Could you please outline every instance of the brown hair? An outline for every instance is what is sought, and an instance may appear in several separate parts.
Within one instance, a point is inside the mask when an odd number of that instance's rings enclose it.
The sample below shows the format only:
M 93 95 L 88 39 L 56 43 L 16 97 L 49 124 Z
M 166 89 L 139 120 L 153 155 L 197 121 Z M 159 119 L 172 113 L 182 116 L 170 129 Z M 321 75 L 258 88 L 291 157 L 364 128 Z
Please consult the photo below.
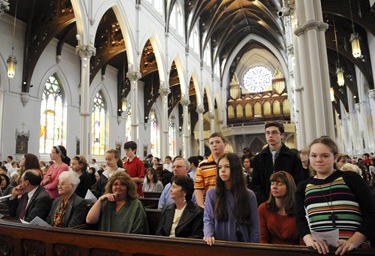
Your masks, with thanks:
M 288 173 L 284 171 L 279 171 L 274 173 L 273 173 L 270 178 L 270 182 L 281 182 L 285 183 L 287 190 L 284 201 L 284 205 L 285 211 L 288 215 L 295 215 L 295 199 L 296 185 L 293 177 Z M 271 192 L 268 199 L 265 203 L 266 204 L 266 208 L 276 213 L 279 209 L 276 204 L 276 201 L 274 196 L 273 196 Z
M 122 171 L 115 171 L 111 177 L 109 179 L 105 188 L 105 193 L 113 193 L 112 188 L 113 183 L 117 180 L 118 180 L 124 185 L 127 187 L 127 193 L 126 197 L 134 199 L 139 198 L 139 196 L 137 192 L 137 187 L 133 180 L 131 178 L 126 172 Z

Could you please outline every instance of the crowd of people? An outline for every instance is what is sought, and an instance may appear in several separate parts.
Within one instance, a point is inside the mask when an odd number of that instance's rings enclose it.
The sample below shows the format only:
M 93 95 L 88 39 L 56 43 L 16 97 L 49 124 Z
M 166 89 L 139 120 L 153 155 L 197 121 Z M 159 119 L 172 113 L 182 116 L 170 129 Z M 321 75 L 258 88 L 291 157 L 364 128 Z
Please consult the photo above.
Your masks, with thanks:
M 358 158 L 339 153 L 337 145 L 330 137 L 323 136 L 313 141 L 308 148 L 299 151 L 288 148 L 283 142 L 285 135 L 283 123 L 271 122 L 265 124 L 266 146 L 257 154 L 253 156 L 249 148 L 244 148 L 242 158 L 235 154 L 225 138 L 219 133 L 213 133 L 208 140 L 211 154 L 205 157 L 193 156 L 187 158 L 166 156 L 163 163 L 160 159 L 149 154 L 143 162 L 137 155 L 137 145 L 133 140 L 124 143 L 125 157 L 121 159 L 120 153 L 112 148 L 105 153 L 105 167 L 99 167 L 94 158 L 89 164 L 84 156 L 78 155 L 70 159 L 64 146 L 58 145 L 51 149 L 51 162 L 47 165 L 29 152 L 17 163 L 10 156 L 3 164 L 1 174 L 0 196 L 10 195 L 4 202 L 8 207 L 10 215 L 29 222 L 38 216 L 54 227 L 73 227 L 84 223 L 94 225 L 99 231 L 149 234 L 146 212 L 140 198 L 147 192 L 161 192 L 158 206 L 162 217 L 154 235 L 203 239 L 208 245 L 214 245 L 217 240 L 273 244 L 307 245 L 323 255 L 333 249 L 338 256 L 357 248 L 370 248 L 374 246 L 375 224 L 375 200 L 373 194 L 375 183 L 375 157 L 367 153 Z M 98 199 L 89 209 L 84 199 L 89 190 Z

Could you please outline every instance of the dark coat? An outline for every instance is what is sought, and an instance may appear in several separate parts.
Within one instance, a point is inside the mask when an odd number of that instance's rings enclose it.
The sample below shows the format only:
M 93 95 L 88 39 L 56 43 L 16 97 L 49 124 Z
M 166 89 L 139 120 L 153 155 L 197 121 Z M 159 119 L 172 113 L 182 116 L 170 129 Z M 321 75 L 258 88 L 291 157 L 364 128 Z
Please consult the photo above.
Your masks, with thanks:
M 41 219 L 45 220 L 51 208 L 52 202 L 49 194 L 45 190 L 43 186 L 39 186 L 32 197 L 29 201 L 24 220 L 28 222 L 32 221 L 36 216 L 40 217 Z M 20 199 L 8 200 L 7 201 L 10 216 L 19 218 L 20 211 L 23 204 L 26 199 L 27 193 L 24 193 Z
M 283 143 L 275 160 L 274 166 L 272 160 L 272 155 L 268 146 L 257 155 L 255 157 L 253 161 L 253 178 L 252 182 L 253 190 L 257 197 L 258 205 L 264 202 L 268 199 L 270 191 L 270 177 L 274 172 L 281 171 L 285 171 L 289 173 L 293 176 L 296 183 L 297 184 L 302 181 L 304 176 L 302 164 L 298 154 L 293 152 L 286 146 Z
M 196 205 L 191 201 L 187 203 L 187 204 L 183 212 L 180 220 L 175 230 L 175 237 L 196 238 L 203 238 L 203 209 Z M 158 227 L 156 231 L 156 235 L 169 236 L 171 229 L 176 207 L 177 205 L 173 204 L 165 207 L 161 214 L 161 219 L 159 223 Z
M 74 227 L 85 223 L 86 221 L 86 217 L 88 210 L 86 206 L 85 200 L 75 194 L 73 194 L 70 198 L 67 206 L 65 212 L 64 219 L 62 225 L 62 227 Z M 54 199 L 51 210 L 49 213 L 47 219 L 46 217 L 46 222 L 52 226 L 54 225 L 54 215 L 56 210 L 62 199 L 61 197 Z

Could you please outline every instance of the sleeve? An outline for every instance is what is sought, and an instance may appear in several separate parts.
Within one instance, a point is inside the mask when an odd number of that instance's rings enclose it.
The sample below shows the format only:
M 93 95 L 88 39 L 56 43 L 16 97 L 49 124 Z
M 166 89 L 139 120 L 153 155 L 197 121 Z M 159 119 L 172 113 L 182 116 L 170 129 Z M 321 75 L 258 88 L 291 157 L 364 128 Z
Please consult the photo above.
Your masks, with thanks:
M 259 165 L 258 164 L 258 159 L 256 158 L 254 158 L 253 164 L 252 187 L 257 199 L 258 203 L 259 204 L 265 201 L 266 201 L 266 193 L 264 189 L 261 184 L 261 170 Z
M 159 199 L 158 208 L 158 209 L 162 209 L 165 205 L 167 200 L 166 197 L 168 191 L 167 191 L 170 187 L 170 183 L 168 183 L 163 190 L 161 195 Z
M 163 190 L 163 185 L 159 180 L 156 185 L 154 186 L 156 186 L 155 189 L 156 192 L 162 192 Z
M 359 204 L 362 214 L 363 218 L 363 222 L 359 227 L 357 231 L 368 237 L 375 234 L 375 201 L 371 191 L 361 176 L 356 173 L 352 172 L 344 172 L 343 175 L 344 180 L 348 185 L 353 193 L 355 194 Z
M 295 153 L 293 168 L 293 174 L 294 180 L 296 184 L 297 185 L 304 180 L 304 173 L 302 163 L 300 158 L 297 153 L 296 155 Z
M 57 188 L 58 182 L 58 178 L 60 174 L 64 171 L 68 171 L 69 167 L 65 164 L 64 168 L 59 168 L 61 169 L 56 172 L 53 172 L 51 177 L 52 179 L 52 181 L 44 186 L 45 189 L 48 190 L 52 190 L 56 188 Z
M 204 187 L 204 182 L 203 173 L 201 169 L 199 167 L 196 172 L 196 178 L 194 186 L 194 189 L 202 189 L 203 191 Z
M 263 203 L 259 206 L 258 210 L 260 225 L 260 243 L 269 243 L 269 234 L 267 226 L 267 222 L 266 207 L 265 203 Z
M 254 193 L 255 192 L 249 191 L 249 202 L 251 214 L 251 223 L 249 231 L 250 232 L 249 234 L 250 242 L 259 243 L 260 241 L 260 228 L 258 211 L 258 207 L 256 197 Z
M 302 239 L 305 235 L 310 234 L 310 229 L 308 223 L 306 219 L 306 214 L 304 206 L 305 196 L 305 190 L 308 180 L 303 182 L 302 182 L 298 185 L 296 193 L 296 224 L 301 237 Z
M 135 214 L 134 223 L 133 222 L 131 233 L 136 234 L 149 234 L 148 224 L 145 211 L 142 204 L 137 198 L 135 203 L 134 201 L 134 207 L 136 207 L 136 209 L 134 209 Z
M 213 237 L 215 236 L 214 232 L 215 226 L 215 215 L 214 211 L 215 205 L 215 188 L 212 188 L 207 191 L 203 219 L 204 228 L 203 229 L 204 233 L 204 237 Z
M 9 210 L 9 215 L 12 217 L 16 217 L 17 213 L 17 208 L 19 203 L 19 199 L 18 198 L 14 198 L 16 199 L 10 200 L 9 199 L 5 201 L 8 206 Z
M 164 208 L 161 213 L 160 221 L 159 222 L 157 228 L 155 232 L 155 235 L 160 236 L 165 236 L 164 230 L 163 229 L 166 217 L 165 216 L 165 212 L 166 208 Z
M 58 200 L 54 200 L 52 204 L 51 210 L 50 211 L 45 221 L 49 224 L 51 225 L 54 224 L 50 221 L 54 218 L 54 212 L 56 208 L 54 207 L 56 203 L 57 205 Z
M 46 195 L 48 196 L 43 196 L 39 198 L 36 199 L 34 204 L 32 208 L 28 213 L 26 218 L 24 219 L 29 222 L 31 221 L 37 216 L 44 220 L 45 220 L 47 216 L 51 209 L 52 202 L 48 194 Z
M 71 215 L 71 217 L 67 226 L 68 227 L 74 227 L 85 223 L 85 221 L 87 213 L 87 208 L 85 202 L 85 200 L 81 200 L 77 205 L 73 207 Z
M 191 232 L 188 238 L 203 238 L 203 209 L 198 206 L 196 206 L 197 208 L 197 213 L 194 218 L 194 219 L 191 224 Z
M 145 174 L 145 170 L 143 162 L 139 160 L 137 164 L 138 165 L 137 170 L 137 177 L 140 178 L 144 178 Z

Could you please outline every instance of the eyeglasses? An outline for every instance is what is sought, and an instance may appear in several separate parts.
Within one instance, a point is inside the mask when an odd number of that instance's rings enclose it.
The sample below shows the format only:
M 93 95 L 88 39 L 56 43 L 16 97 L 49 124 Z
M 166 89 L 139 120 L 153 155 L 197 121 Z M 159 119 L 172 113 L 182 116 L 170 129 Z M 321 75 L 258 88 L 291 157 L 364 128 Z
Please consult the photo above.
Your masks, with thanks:
M 124 187 L 127 185 L 120 183 L 113 183 L 112 186 L 115 187 L 117 186 Z
M 275 130 L 274 131 L 268 132 L 267 130 L 266 134 L 265 132 L 266 136 L 274 135 L 272 136 L 277 135 L 281 134 L 281 133 Z

